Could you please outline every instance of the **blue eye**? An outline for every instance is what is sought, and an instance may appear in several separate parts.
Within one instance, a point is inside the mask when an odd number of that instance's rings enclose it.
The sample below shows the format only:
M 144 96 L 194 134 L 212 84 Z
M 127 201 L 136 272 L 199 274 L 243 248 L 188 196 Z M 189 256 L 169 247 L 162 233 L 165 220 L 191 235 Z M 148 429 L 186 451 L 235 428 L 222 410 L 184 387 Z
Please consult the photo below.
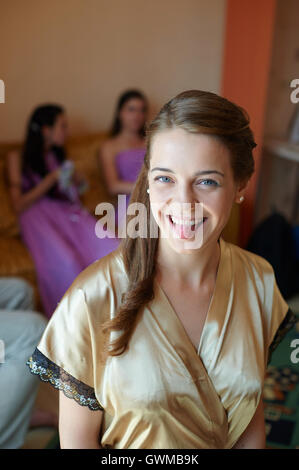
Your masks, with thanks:
M 170 180 L 170 178 L 165 176 L 159 176 L 154 179 L 156 181 L 157 180 L 161 181 L 161 178 L 165 178 L 169 180 Z
M 200 181 L 203 182 L 209 182 L 212 184 L 205 184 L 209 186 L 212 185 L 219 186 L 219 184 L 215 181 L 211 179 L 207 179 L 205 180 Z

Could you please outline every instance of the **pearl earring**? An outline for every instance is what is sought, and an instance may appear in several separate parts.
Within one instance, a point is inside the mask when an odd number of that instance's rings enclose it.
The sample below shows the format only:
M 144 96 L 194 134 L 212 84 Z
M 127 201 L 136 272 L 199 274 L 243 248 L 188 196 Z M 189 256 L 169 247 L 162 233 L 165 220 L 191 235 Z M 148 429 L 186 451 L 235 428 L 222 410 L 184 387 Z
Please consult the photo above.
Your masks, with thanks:
M 241 203 L 244 199 L 244 196 L 241 196 L 239 200 L 240 200 Z
M 147 188 L 147 192 L 149 195 L 149 188 Z

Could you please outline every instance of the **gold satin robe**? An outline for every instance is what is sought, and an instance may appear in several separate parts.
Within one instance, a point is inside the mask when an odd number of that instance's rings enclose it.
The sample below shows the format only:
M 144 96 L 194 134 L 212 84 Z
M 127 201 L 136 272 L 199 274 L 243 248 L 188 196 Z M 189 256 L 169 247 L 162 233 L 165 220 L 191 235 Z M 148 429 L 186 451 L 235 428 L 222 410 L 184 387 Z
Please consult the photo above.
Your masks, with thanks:
M 215 287 L 197 351 L 163 290 L 155 280 L 154 286 L 155 298 L 144 306 L 126 352 L 120 356 L 108 358 L 105 364 L 100 362 L 102 338 L 100 328 L 101 322 L 114 315 L 121 302 L 122 293 L 126 292 L 128 281 L 119 249 L 90 265 L 79 275 L 65 294 L 49 321 L 37 347 L 27 362 L 31 372 L 37 374 L 83 406 L 103 411 L 103 422 L 99 441 L 104 448 L 189 449 L 228 449 L 233 447 L 253 417 L 262 394 L 270 346 L 278 342 L 295 321 L 295 316 L 279 291 L 272 266 L 263 258 L 219 238 L 221 252 Z M 111 340 L 120 332 L 111 332 Z

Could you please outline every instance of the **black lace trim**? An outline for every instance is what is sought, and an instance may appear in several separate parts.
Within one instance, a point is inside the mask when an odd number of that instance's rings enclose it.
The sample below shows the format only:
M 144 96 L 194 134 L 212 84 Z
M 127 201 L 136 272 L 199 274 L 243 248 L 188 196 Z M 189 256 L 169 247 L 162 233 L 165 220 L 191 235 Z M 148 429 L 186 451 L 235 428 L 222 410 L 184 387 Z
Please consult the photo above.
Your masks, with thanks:
M 26 363 L 29 367 L 31 373 L 38 375 L 40 379 L 51 384 L 57 389 L 62 390 L 65 395 L 69 398 L 73 398 L 78 403 L 83 406 L 88 406 L 89 409 L 94 410 L 104 410 L 104 409 L 97 400 L 95 395 L 94 388 L 91 387 L 75 378 L 49 359 L 35 347 L 34 353 L 29 358 Z
M 272 354 L 287 333 L 296 323 L 299 320 L 292 310 L 289 308 L 286 315 L 281 323 L 279 327 L 269 348 L 268 359 L 267 366 L 271 360 Z

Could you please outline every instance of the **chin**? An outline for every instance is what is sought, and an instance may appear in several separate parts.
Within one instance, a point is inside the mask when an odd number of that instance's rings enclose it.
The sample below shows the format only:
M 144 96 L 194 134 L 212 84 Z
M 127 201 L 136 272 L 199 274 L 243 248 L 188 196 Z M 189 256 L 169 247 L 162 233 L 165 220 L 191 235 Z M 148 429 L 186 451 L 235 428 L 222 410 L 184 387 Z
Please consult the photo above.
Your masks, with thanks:
M 195 240 L 189 240 L 189 241 L 184 239 L 180 240 L 181 239 L 165 239 L 165 240 L 168 245 L 172 249 L 177 253 L 184 254 L 194 254 L 194 252 L 200 250 L 205 244 L 205 237 L 203 237 L 200 241 Z

